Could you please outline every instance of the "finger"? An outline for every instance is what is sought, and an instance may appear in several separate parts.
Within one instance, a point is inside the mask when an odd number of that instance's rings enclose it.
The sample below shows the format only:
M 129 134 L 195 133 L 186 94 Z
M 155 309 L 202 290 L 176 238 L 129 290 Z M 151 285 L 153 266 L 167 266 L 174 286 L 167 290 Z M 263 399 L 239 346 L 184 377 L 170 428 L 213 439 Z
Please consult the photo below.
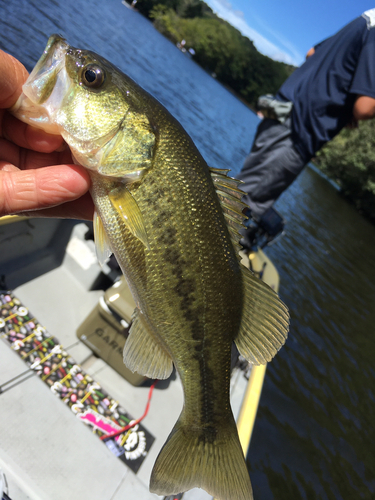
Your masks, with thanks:
M 60 135 L 55 135 L 49 134 L 40 129 L 35 128 L 20 121 L 9 113 L 7 112 L 3 115 L 2 125 L 2 129 L 0 133 L 3 137 L 23 148 L 47 153 L 52 152 L 61 147 L 64 141 Z
M 22 86 L 28 77 L 28 73 L 25 67 L 16 59 L 12 56 L 0 50 L 0 65 L 1 69 L 0 76 L 0 108 L 9 108 L 14 105 L 22 91 Z
M 48 153 L 38 152 L 27 149 L 21 148 L 8 140 L 0 138 L 0 161 L 6 163 L 12 164 L 21 169 L 33 169 L 52 165 L 65 164 L 70 164 L 72 161 L 70 150 L 66 148 L 62 151 L 56 151 L 52 153 Z
M 0 171 L 8 172 L 12 172 L 19 171 L 19 170 L 17 167 L 10 163 L 4 161 L 0 161 Z
M 34 170 L 14 171 L 0 171 L 0 215 L 17 214 L 21 212 L 50 208 L 68 202 L 76 200 L 88 192 L 90 184 L 90 180 L 87 172 L 81 167 L 73 165 L 58 165 Z
M 8 138 L 17 144 L 22 147 L 44 152 L 50 152 L 60 147 L 63 141 L 60 136 L 48 134 L 38 129 L 22 123 L 8 113 L 5 113 L 3 120 L 0 115 L 0 135 Z M 22 86 L 28 77 L 28 73 L 25 67 L 16 59 L 12 56 L 0 50 L 0 65 L 1 69 L 0 76 L 0 109 L 11 108 L 14 105 L 22 91 Z
M 93 220 L 93 217 L 95 208 L 90 194 L 88 193 L 76 200 L 59 205 L 55 207 L 35 211 L 21 212 L 18 215 L 41 218 L 41 217 L 56 218 L 63 218 L 83 220 Z

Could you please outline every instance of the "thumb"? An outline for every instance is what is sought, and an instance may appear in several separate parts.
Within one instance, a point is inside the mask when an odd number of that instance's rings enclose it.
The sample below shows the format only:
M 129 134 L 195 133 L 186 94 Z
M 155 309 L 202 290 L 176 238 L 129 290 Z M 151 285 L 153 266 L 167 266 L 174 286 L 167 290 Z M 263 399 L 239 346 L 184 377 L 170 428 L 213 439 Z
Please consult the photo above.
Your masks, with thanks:
M 0 109 L 9 108 L 14 105 L 22 91 L 22 86 L 28 77 L 28 73 L 25 67 L 16 59 L 12 56 L 0 50 Z

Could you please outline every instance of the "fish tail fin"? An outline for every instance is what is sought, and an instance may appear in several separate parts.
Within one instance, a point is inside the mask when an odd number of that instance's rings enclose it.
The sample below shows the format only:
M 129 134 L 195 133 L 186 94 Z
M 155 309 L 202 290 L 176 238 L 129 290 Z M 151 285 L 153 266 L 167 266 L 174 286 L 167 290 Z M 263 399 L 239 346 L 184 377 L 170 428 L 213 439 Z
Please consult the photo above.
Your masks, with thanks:
M 195 487 L 201 487 L 218 500 L 253 500 L 251 484 L 244 457 L 238 436 L 236 424 L 231 414 L 225 427 L 217 430 L 212 428 L 206 429 L 194 426 L 183 425 L 181 416 L 156 460 L 151 476 L 150 485 L 150 491 L 157 494 L 166 496 L 181 493 Z

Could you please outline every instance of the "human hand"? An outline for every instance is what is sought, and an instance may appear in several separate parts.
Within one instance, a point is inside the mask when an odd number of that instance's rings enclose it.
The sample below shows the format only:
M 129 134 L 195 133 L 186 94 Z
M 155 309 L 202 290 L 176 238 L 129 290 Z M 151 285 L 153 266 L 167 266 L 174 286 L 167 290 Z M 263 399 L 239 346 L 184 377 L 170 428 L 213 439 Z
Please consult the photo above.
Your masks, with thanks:
M 60 136 L 48 134 L 43 131 L 22 123 L 6 110 L 14 105 L 22 91 L 22 86 L 28 75 L 27 71 L 19 61 L 0 50 L 0 216 L 12 214 L 20 214 L 35 217 L 50 217 L 83 219 L 92 220 L 94 208 L 89 192 L 90 180 L 87 171 L 82 167 L 73 164 L 70 152 Z

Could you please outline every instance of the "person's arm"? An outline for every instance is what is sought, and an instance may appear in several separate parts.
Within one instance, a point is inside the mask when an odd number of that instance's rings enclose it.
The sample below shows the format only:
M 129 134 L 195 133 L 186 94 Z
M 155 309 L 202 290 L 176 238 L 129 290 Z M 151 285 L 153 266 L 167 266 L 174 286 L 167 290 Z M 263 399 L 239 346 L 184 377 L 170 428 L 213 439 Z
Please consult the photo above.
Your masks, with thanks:
M 28 75 L 26 70 L 22 64 L 14 58 L 0 50 L 0 216 L 12 214 L 20 214 L 38 217 L 55 217 L 85 219 L 92 219 L 94 207 L 88 191 L 90 184 L 89 175 L 83 167 L 72 165 L 72 160 L 69 149 L 65 148 L 61 137 L 49 134 L 22 123 L 8 113 L 7 109 L 14 105 L 22 90 L 22 86 Z
M 315 47 L 311 47 L 313 48 L 310 48 L 308 52 L 306 54 L 306 60 L 310 57 L 315 53 Z
M 317 49 L 318 49 L 329 39 L 325 39 L 311 47 L 307 53 L 306 54 L 306 60 L 316 53 Z
M 375 100 L 374 98 L 362 95 L 359 95 L 356 99 L 353 108 L 353 116 L 355 121 L 371 119 L 375 117 Z

